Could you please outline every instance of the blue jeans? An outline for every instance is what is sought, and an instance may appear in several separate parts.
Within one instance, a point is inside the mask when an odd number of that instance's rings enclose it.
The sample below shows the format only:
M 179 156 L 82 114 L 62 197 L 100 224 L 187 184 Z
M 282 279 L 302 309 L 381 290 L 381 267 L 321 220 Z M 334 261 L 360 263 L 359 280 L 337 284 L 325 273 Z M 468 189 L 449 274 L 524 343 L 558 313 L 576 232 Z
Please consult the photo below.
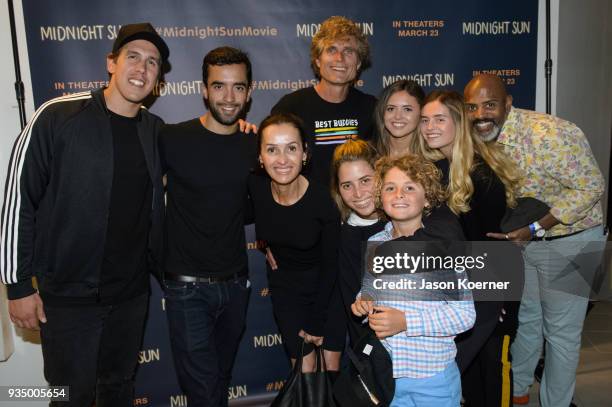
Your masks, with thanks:
M 238 346 L 244 329 L 250 288 L 246 276 L 224 282 L 214 283 L 185 283 L 166 280 L 164 284 L 164 294 L 174 362 L 180 386 L 186 395 L 190 407 L 208 407 L 227 406 L 228 390 L 231 378 L 231 372 Z
M 516 338 L 511 348 L 514 383 L 514 394 L 518 396 L 527 394 L 533 379 L 533 374 L 541 352 L 543 338 L 546 342 L 545 367 L 540 387 L 540 402 L 543 407 L 569 406 L 574 392 L 576 373 L 579 357 L 583 324 L 589 297 L 589 290 L 594 270 L 601 260 L 606 239 L 601 225 L 568 237 L 550 241 L 534 242 L 527 245 L 524 252 L 525 272 L 525 286 L 519 312 L 519 325 Z
M 459 371 L 456 363 L 453 361 L 442 371 L 430 377 L 424 378 L 410 378 L 404 377 L 395 379 L 395 394 L 390 407 L 459 407 L 461 400 L 461 384 Z

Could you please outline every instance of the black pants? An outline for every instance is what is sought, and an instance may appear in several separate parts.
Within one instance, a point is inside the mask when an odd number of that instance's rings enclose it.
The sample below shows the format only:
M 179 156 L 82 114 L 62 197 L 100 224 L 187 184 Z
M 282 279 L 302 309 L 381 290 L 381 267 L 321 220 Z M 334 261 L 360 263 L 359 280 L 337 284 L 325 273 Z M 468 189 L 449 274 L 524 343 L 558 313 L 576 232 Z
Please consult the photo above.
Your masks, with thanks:
M 510 346 L 515 337 L 518 323 L 518 302 L 505 302 L 504 307 L 506 313 L 502 322 L 497 322 L 494 330 L 477 352 L 469 364 L 465 365 L 462 371 L 462 390 L 466 407 L 507 407 L 512 405 L 513 383 L 511 364 Z
M 467 407 L 504 407 L 511 406 L 512 388 L 512 380 L 511 359 L 509 351 L 511 341 L 509 335 L 498 336 L 494 334 L 490 336 L 483 347 L 462 375 L 462 391 Z
M 98 306 L 43 306 L 48 321 L 41 328 L 41 335 L 45 377 L 51 386 L 69 386 L 69 402 L 51 402 L 49 406 L 69 406 L 90 407 L 95 400 L 96 407 L 133 407 L 134 378 L 138 356 L 141 346 L 149 298 L 148 293 L 116 305 Z

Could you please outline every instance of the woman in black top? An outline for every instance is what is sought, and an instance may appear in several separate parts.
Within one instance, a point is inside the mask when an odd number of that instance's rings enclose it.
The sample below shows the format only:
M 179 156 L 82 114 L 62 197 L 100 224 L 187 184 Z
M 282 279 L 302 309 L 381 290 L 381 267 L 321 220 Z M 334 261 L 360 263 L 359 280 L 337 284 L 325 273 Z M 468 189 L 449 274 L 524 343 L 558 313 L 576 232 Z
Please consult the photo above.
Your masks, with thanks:
M 494 240 L 487 237 L 487 233 L 500 232 L 500 223 L 507 207 L 516 205 L 515 190 L 519 181 L 519 173 L 514 165 L 495 143 L 486 144 L 476 136 L 472 135 L 461 95 L 455 92 L 438 90 L 431 93 L 426 97 L 421 113 L 420 134 L 420 150 L 425 157 L 434 160 L 448 160 L 448 207 L 459 216 L 467 240 L 476 241 Z M 502 390 L 502 386 L 511 380 L 509 376 L 510 369 L 508 353 L 510 338 L 513 334 L 506 329 L 518 317 L 515 309 L 511 314 L 503 301 L 493 302 L 475 301 L 477 318 L 473 329 L 457 337 L 457 362 L 462 373 L 463 394 L 468 406 L 481 406 L 500 405 L 503 396 L 509 404 L 510 389 Z M 498 319 L 504 320 L 504 325 L 499 325 Z M 503 261 L 515 261 L 512 257 Z
M 336 320 L 342 320 L 342 306 L 329 308 L 337 274 L 337 246 L 340 222 L 339 215 L 326 189 L 300 174 L 308 156 L 308 152 L 299 118 L 290 114 L 278 114 L 267 117 L 261 124 L 258 137 L 259 161 L 267 176 L 253 175 L 249 181 L 249 190 L 254 207 L 257 238 L 266 241 L 274 256 L 277 268 L 273 270 L 268 266 L 268 277 L 274 313 L 286 350 L 293 363 L 298 355 L 299 337 L 303 337 L 306 343 L 323 346 L 327 370 L 339 371 L 339 361 L 345 338 L 343 325 Z M 310 352 L 312 346 L 308 344 L 304 361 L 304 371 L 314 365 L 314 352 Z

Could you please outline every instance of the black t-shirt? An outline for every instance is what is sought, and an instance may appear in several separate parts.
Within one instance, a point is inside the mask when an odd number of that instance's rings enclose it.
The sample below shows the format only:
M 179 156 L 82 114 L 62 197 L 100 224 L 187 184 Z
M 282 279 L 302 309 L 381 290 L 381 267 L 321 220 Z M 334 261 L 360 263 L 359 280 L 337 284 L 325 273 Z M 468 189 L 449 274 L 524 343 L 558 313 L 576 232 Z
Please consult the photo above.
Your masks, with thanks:
M 247 182 L 248 176 L 256 162 L 256 143 L 254 135 L 238 132 L 231 135 L 220 135 L 207 130 L 197 118 L 186 122 L 163 126 L 160 136 L 160 152 L 167 181 L 166 252 L 165 260 L 166 272 L 194 276 L 226 276 L 247 271 L 247 260 L 244 227 L 246 209 L 248 205 Z
M 369 141 L 373 134 L 373 114 L 377 98 L 350 87 L 346 100 L 339 103 L 328 102 L 321 98 L 313 87 L 308 87 L 284 96 L 279 101 L 272 109 L 272 113 L 293 113 L 302 119 L 304 123 L 304 130 L 312 152 L 312 160 L 308 170 L 309 179 L 313 179 L 322 185 L 328 186 L 330 182 L 330 165 L 335 147 L 349 139 L 360 138 Z
M 272 252 L 280 269 L 272 273 L 274 278 L 270 285 L 279 284 L 283 287 L 300 294 L 312 295 L 314 305 L 313 314 L 304 329 L 315 336 L 322 333 L 330 297 L 336 280 L 338 264 L 338 247 L 340 223 L 339 214 L 327 190 L 311 180 L 305 193 L 297 202 L 289 206 L 278 204 L 272 195 L 270 178 L 264 176 L 252 175 L 249 180 L 249 190 L 254 207 L 257 238 L 266 241 Z
M 124 117 L 110 112 L 110 119 L 113 142 L 113 175 L 106 240 L 100 279 L 100 297 L 104 303 L 111 298 L 116 301 L 132 298 L 148 290 L 147 249 L 152 203 L 152 184 L 137 128 L 137 118 Z

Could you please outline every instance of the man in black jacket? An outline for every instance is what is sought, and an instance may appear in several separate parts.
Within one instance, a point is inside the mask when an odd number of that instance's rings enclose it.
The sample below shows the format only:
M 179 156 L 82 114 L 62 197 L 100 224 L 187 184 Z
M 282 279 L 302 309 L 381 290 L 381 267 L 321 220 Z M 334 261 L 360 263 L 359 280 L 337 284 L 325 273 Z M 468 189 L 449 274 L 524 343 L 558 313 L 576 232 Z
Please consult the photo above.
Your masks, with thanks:
M 141 343 L 148 303 L 149 283 L 148 271 L 157 257 L 163 207 L 160 163 L 157 150 L 157 133 L 163 121 L 142 108 L 142 102 L 153 90 L 169 54 L 166 44 L 149 23 L 123 25 L 107 59 L 107 69 L 111 77 L 108 88 L 56 98 L 43 104 L 17 139 L 10 159 L 2 217 L 0 275 L 7 286 L 11 319 L 19 328 L 40 329 L 46 378 L 51 386 L 69 386 L 70 400 L 65 405 L 129 406 L 133 405 L 133 378 Z M 32 277 L 36 277 L 37 290 L 33 284 Z

